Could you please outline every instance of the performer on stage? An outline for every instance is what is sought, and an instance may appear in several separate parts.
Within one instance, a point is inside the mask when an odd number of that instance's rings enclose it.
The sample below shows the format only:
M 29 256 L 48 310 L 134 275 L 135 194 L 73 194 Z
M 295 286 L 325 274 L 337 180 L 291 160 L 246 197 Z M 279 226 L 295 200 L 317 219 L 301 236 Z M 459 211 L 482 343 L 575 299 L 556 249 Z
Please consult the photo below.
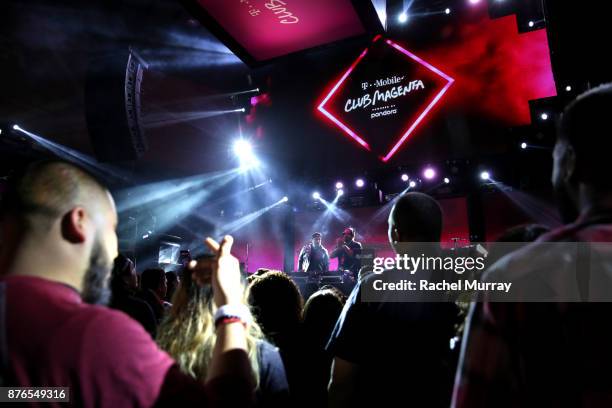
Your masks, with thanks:
M 315 277 L 320 278 L 321 274 L 328 272 L 329 268 L 329 255 L 327 250 L 322 245 L 322 234 L 316 231 L 312 236 L 311 242 L 303 247 L 299 256 L 298 269 L 302 272 L 306 272 Z
M 337 247 L 332 252 L 330 256 L 331 258 L 338 257 L 338 269 L 344 271 L 349 271 L 353 279 L 357 279 L 361 264 L 360 256 L 362 251 L 362 244 L 354 240 L 355 236 L 355 230 L 351 227 L 347 227 L 343 232 L 343 236 L 337 240 Z

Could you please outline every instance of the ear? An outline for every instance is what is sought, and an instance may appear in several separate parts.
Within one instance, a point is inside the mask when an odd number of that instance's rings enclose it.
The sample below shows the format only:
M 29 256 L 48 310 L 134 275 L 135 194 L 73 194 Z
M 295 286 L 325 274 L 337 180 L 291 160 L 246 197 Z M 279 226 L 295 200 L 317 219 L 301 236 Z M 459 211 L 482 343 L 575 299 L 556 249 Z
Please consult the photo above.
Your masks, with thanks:
M 567 184 L 574 179 L 576 175 L 576 155 L 575 151 L 572 146 L 567 145 L 564 157 L 565 164 L 564 169 L 563 179 Z
M 72 243 L 83 243 L 86 239 L 87 235 L 86 226 L 86 211 L 81 207 L 75 207 L 63 216 L 61 223 L 62 236 L 68 241 Z

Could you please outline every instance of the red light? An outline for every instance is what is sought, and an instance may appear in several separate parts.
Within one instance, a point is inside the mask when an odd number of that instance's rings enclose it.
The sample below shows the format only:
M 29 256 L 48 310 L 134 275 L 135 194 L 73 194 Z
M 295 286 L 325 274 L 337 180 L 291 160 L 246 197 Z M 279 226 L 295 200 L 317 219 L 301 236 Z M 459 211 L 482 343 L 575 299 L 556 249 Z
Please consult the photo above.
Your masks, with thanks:
M 416 120 L 387 154 L 387 155 L 381 159 L 385 162 L 389 161 L 392 157 L 408 138 L 422 121 L 429 113 L 447 91 L 454 82 L 455 80 L 430 64 L 388 39 L 387 43 L 399 51 L 423 65 L 427 68 L 446 79 L 448 82 L 426 107 L 424 111 L 420 114 Z
M 368 150 L 371 150 L 367 142 L 360 137 L 352 130 L 323 107 L 333 95 L 344 82 L 362 59 L 364 58 L 367 53 L 368 49 L 365 49 L 339 80 L 318 107 L 318 110 L 322 113 L 338 126 L 350 137 L 362 146 Z
M 388 162 L 391 158 L 405 142 L 423 120 L 444 95 L 453 83 L 454 79 L 414 54 L 408 51 L 397 44 L 390 40 L 386 40 L 386 44 L 394 48 L 431 71 L 440 76 L 448 82 L 433 98 L 427 105 L 407 131 L 402 135 L 385 156 L 379 158 L 384 162 Z M 367 142 L 354 131 L 325 108 L 326 104 L 339 89 L 356 67 L 367 54 L 368 50 L 366 48 L 343 75 L 319 105 L 317 109 L 341 129 L 350 137 L 369 151 L 372 151 Z M 376 42 L 381 36 L 377 35 L 372 42 Z

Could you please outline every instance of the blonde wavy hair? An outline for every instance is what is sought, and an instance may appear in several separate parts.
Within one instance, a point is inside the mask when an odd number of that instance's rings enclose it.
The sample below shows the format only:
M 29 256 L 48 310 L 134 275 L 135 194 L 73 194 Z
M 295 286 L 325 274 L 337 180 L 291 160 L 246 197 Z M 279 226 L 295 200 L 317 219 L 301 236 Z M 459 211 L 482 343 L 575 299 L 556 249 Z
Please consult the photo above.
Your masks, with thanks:
M 172 298 L 172 306 L 168 314 L 159 326 L 156 340 L 160 347 L 169 353 L 179 365 L 182 371 L 201 381 L 206 380 L 214 346 L 216 340 L 214 316 L 215 309 L 211 285 L 198 286 L 192 281 L 190 272 L 186 271 L 180 286 Z M 249 326 L 247 332 L 247 341 L 249 360 L 258 386 L 259 384 L 259 368 L 257 343 L 264 337 L 258 323 L 252 322 Z

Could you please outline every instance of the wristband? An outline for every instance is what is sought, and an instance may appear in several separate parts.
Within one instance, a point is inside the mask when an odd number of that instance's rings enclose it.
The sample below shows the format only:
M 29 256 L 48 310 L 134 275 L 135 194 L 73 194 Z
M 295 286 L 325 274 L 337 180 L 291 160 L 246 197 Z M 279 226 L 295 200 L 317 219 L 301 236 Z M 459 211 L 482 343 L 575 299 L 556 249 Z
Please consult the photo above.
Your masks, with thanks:
M 224 305 L 218 308 L 214 315 L 215 327 L 221 320 L 228 319 L 237 319 L 246 325 L 252 323 L 252 318 L 249 307 L 243 304 L 234 304 L 232 305 Z
M 215 328 L 217 328 L 222 325 L 226 324 L 235 323 L 241 323 L 245 328 L 245 330 L 247 326 L 245 322 L 243 322 L 240 318 L 234 317 L 222 317 L 215 321 Z

